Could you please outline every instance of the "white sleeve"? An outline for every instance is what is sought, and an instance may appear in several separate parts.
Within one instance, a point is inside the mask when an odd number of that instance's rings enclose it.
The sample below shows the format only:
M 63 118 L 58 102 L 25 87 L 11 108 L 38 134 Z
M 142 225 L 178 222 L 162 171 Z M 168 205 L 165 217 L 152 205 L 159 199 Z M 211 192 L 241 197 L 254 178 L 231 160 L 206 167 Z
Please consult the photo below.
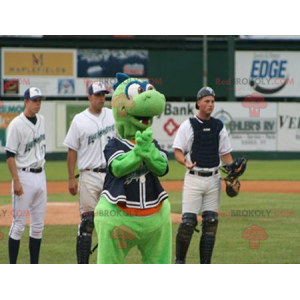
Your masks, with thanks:
M 182 123 L 178 130 L 174 140 L 172 148 L 176 149 L 180 149 L 183 153 L 190 152 L 191 148 L 193 133 L 193 132 L 189 119 Z
M 220 156 L 222 156 L 231 152 L 232 150 L 231 144 L 229 138 L 228 133 L 224 125 L 223 128 L 220 133 L 219 151 Z
M 20 134 L 17 128 L 16 123 L 12 123 L 8 126 L 7 130 L 6 141 L 6 145 L 5 150 L 13 153 L 17 154 L 20 143 Z
M 72 122 L 66 137 L 63 144 L 69 148 L 74 149 L 72 150 L 78 151 L 80 147 L 79 129 L 78 128 L 76 120 L 76 117 L 75 117 Z

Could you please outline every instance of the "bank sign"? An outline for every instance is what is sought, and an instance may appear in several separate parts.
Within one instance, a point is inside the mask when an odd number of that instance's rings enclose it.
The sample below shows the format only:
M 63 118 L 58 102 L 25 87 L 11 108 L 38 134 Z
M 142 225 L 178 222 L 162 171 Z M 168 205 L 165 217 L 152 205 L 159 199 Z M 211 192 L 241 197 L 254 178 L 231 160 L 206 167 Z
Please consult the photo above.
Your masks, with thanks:
M 253 51 L 236 51 L 235 58 L 235 77 L 234 81 L 235 85 L 235 97 L 244 97 L 256 93 L 262 95 L 266 98 L 283 97 L 300 97 L 300 52 L 292 51 L 279 52 L 265 51 L 261 51 L 257 52 Z

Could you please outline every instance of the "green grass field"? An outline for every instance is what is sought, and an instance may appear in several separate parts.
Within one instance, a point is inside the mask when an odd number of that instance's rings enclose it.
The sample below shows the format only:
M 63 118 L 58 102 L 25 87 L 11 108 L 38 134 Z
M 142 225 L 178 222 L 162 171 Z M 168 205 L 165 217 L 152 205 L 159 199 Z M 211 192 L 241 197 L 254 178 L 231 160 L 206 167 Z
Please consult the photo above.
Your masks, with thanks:
M 243 263 L 247 264 L 258 263 L 300 263 L 299 251 L 300 247 L 299 231 L 300 225 L 300 199 L 299 194 L 275 194 L 241 193 L 233 200 L 223 193 L 216 244 L 212 262 L 220 264 L 232 263 L 237 264 Z M 58 226 L 52 225 L 47 225 L 44 232 L 40 262 L 48 264 L 59 263 L 76 263 L 75 245 L 77 230 L 77 225 Z M 247 171 L 241 179 L 245 180 L 300 180 L 300 161 L 249 161 Z M 242 238 L 243 230 L 253 225 L 257 225 L 263 227 L 268 236 L 266 240 L 260 242 L 260 249 L 250 249 L 249 241 Z M 67 180 L 66 162 L 47 162 L 47 180 Z M 188 252 L 187 263 L 199 263 L 199 246 L 200 234 L 195 232 Z M 0 227 L 3 237 L 0 241 L 0 264 L 8 263 L 7 246 L 9 227 Z M 183 180 L 184 168 L 174 161 L 170 161 L 170 173 L 162 179 L 167 180 Z M 28 242 L 28 231 L 27 227 L 21 242 L 19 258 L 19 263 L 29 263 Z M 170 192 L 169 197 L 173 213 L 181 213 L 181 192 Z M 72 197 L 67 194 L 48 195 L 48 202 L 76 202 L 78 197 Z M 137 249 L 132 249 L 126 259 L 126 263 L 141 263 L 141 257 Z M 10 177 L 5 164 L 0 162 L 0 181 L 9 181 Z M 11 196 L 1 196 L 0 205 L 11 204 Z M 178 225 L 173 225 L 173 257 L 175 252 L 174 243 Z M 91 257 L 91 263 L 95 263 L 97 254 L 95 252 Z M 255 214 L 264 214 L 264 216 L 255 216 Z M 96 237 L 94 233 L 94 244 L 96 243 Z M 280 216 L 274 216 L 275 211 Z M 238 213 L 242 216 L 232 216 Z
M 295 180 L 300 181 L 300 161 L 296 160 L 284 161 L 252 161 L 248 161 L 247 169 L 245 173 L 242 177 L 243 180 Z M 60 161 L 52 161 L 46 163 L 45 167 L 48 181 L 64 181 L 68 179 L 66 162 Z M 174 160 L 170 160 L 169 169 L 169 174 L 163 177 L 163 180 L 182 180 L 185 172 L 185 168 Z M 2 162 L 0 165 L 0 181 L 10 181 L 11 179 L 6 163 Z
M 247 264 L 256 263 L 300 263 L 300 257 L 299 253 L 300 245 L 299 233 L 300 221 L 299 217 L 300 211 L 299 195 L 295 194 L 286 194 L 282 195 L 272 194 L 242 193 L 235 199 L 232 199 L 223 194 L 219 220 L 220 220 L 215 248 L 213 258 L 213 263 L 223 264 L 230 263 L 243 263 Z M 45 227 L 40 262 L 48 264 L 57 263 L 76 263 L 75 246 L 77 227 L 76 225 L 61 226 L 47 225 Z M 268 236 L 266 240 L 260 242 L 260 249 L 250 249 L 249 240 L 242 239 L 242 234 L 246 227 L 249 227 L 253 225 L 257 225 L 263 227 Z M 199 263 L 199 258 L 198 248 L 199 246 L 200 234 L 195 231 L 189 250 L 187 258 L 187 263 Z M 7 244 L 9 227 L 2 227 L 1 231 L 4 237 L 0 242 L 0 264 L 8 263 Z M 28 263 L 29 259 L 28 248 L 28 229 L 27 227 L 22 239 L 19 259 L 19 263 Z M 172 212 L 181 213 L 181 192 L 170 192 L 169 195 L 172 208 Z M 137 249 L 132 249 L 126 259 L 126 263 L 141 263 L 141 257 Z M 78 201 L 73 197 L 58 194 L 49 197 L 49 202 L 68 201 Z M 174 243 L 178 225 L 173 225 L 173 256 L 174 254 Z M 233 213 L 237 214 L 239 211 L 246 216 L 237 217 L 228 215 Z M 97 254 L 95 252 L 91 258 L 91 263 L 95 263 Z M 94 245 L 96 242 L 96 237 L 94 234 Z M 5 202 L 11 200 L 5 197 Z M 275 211 L 280 216 L 274 216 Z M 253 216 L 248 215 L 252 211 Z

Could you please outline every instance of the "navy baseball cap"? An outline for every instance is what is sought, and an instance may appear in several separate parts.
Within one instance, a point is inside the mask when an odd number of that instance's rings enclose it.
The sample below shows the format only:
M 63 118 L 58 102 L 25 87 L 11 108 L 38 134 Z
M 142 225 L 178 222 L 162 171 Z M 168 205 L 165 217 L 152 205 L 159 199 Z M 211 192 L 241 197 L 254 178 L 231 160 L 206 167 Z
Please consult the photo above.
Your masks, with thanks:
M 96 95 L 100 93 L 109 94 L 109 91 L 105 88 L 104 84 L 98 82 L 94 82 L 96 83 L 91 84 L 88 89 L 88 94 L 91 95 Z
M 203 97 L 211 95 L 211 96 L 215 97 L 215 93 L 213 89 L 207 86 L 202 88 L 198 91 L 197 96 L 197 100 L 202 98 Z
M 42 93 L 40 89 L 35 87 L 30 87 L 32 88 L 29 88 L 25 91 L 24 96 L 24 100 L 35 99 L 43 97 Z
M 198 91 L 197 96 L 195 107 L 197 109 L 199 109 L 199 107 L 197 103 L 198 100 L 206 96 L 214 96 L 212 97 L 216 98 L 215 93 L 213 89 L 207 86 L 202 88 Z

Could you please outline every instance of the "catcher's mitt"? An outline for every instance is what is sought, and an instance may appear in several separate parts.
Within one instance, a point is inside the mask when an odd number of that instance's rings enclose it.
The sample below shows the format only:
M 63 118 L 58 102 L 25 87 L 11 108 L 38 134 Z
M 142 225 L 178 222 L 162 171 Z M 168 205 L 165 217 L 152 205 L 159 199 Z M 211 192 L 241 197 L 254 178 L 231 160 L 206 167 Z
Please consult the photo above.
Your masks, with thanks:
M 229 197 L 233 197 L 237 196 L 239 192 L 240 186 L 241 185 L 238 179 L 232 177 L 228 177 L 228 176 L 224 178 L 226 185 L 226 192 Z
M 247 157 L 240 157 L 234 159 L 233 163 L 229 164 L 227 164 L 221 167 L 222 171 L 224 171 L 229 176 L 237 178 L 237 177 L 241 176 L 244 172 L 245 171 L 248 159 Z
M 227 174 L 228 175 L 224 178 L 226 185 L 226 192 L 228 196 L 233 197 L 237 196 L 239 192 L 240 186 L 241 185 L 238 179 L 237 178 L 243 174 L 246 168 L 247 163 L 248 159 L 247 157 L 240 157 L 242 158 L 238 158 L 234 159 L 233 163 L 225 165 L 221 167 L 221 170 Z

